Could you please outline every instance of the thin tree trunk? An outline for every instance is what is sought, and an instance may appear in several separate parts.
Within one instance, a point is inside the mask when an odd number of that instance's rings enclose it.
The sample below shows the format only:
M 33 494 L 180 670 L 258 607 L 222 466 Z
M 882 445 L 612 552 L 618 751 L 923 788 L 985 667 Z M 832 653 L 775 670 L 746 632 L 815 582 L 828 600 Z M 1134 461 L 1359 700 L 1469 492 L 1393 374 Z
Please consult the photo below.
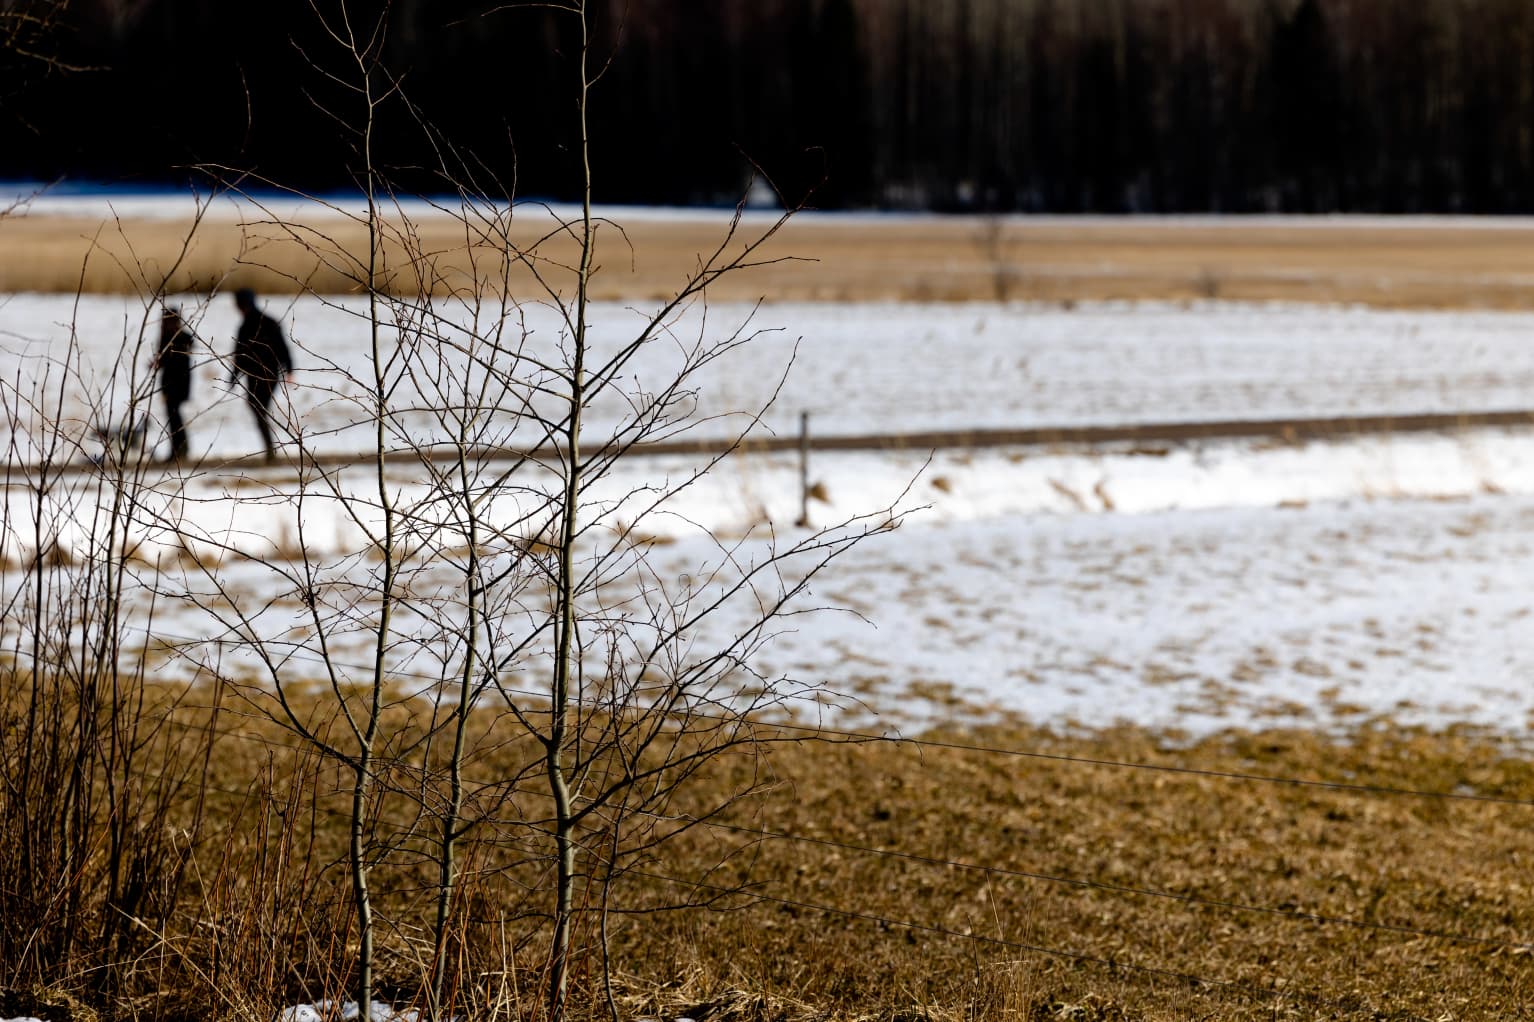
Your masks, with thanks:
M 367 54 L 355 52 L 355 41 L 352 49 L 362 67 L 364 97 L 367 105 L 362 148 L 366 189 L 368 249 L 367 281 L 370 335 L 374 388 L 375 467 L 379 504 L 383 519 L 381 605 L 376 634 L 368 715 L 360 740 L 353 785 L 350 827 L 349 860 L 359 927 L 359 947 L 357 955 L 357 1000 L 360 1022 L 370 1022 L 373 997 L 374 926 L 369 879 L 369 851 L 366 828 L 386 666 L 385 659 L 391 623 L 396 569 L 393 507 L 387 485 L 386 384 L 381 339 L 378 283 L 379 219 L 372 151 L 375 100 Z
M 552 699 L 552 721 L 546 747 L 548 781 L 555 805 L 555 839 L 557 862 L 557 892 L 551 959 L 549 1002 L 551 1022 L 562 1022 L 567 1005 L 569 960 L 576 875 L 576 853 L 574 807 L 564 764 L 564 747 L 568 737 L 569 704 L 574 652 L 573 645 L 575 584 L 573 559 L 578 525 L 577 514 L 581 488 L 580 437 L 584 399 L 588 288 L 593 254 L 590 153 L 587 126 L 587 103 L 590 84 L 587 72 L 588 31 L 586 6 L 582 3 L 578 10 L 581 31 L 580 78 L 578 103 L 583 181 L 581 256 L 578 272 L 566 449 L 567 460 L 557 582 L 558 620 Z
M 466 726 L 473 694 L 473 679 L 478 651 L 479 601 L 482 597 L 480 574 L 478 517 L 472 501 L 468 500 L 467 622 L 465 627 L 466 643 L 449 768 L 450 778 L 449 804 L 443 818 L 438 857 L 439 874 L 435 916 L 435 959 L 429 994 L 429 1013 L 431 1022 L 438 1022 L 442 1017 L 447 965 L 447 934 L 456 886 L 458 829 L 462 815 L 464 796 L 463 768 L 466 746 Z M 472 492 L 464 462 L 467 444 L 460 436 L 459 453 L 459 484 L 464 495 Z

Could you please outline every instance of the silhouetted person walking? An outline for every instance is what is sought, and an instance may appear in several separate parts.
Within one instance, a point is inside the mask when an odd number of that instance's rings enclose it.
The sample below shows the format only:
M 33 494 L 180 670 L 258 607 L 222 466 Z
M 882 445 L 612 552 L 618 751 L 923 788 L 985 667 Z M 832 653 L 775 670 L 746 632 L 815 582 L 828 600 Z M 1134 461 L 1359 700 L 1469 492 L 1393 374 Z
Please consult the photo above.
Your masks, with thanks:
M 275 452 L 269 420 L 269 408 L 277 386 L 291 372 L 292 364 L 288 346 L 279 323 L 257 309 L 254 292 L 248 288 L 241 288 L 235 292 L 235 301 L 243 316 L 236 338 L 229 381 L 232 387 L 239 375 L 243 375 L 246 397 L 261 435 L 266 459 L 271 462 Z
M 181 405 L 189 399 L 192 373 L 191 352 L 197 337 L 183 322 L 178 307 L 168 305 L 163 308 L 159 341 L 153 364 L 159 371 L 161 392 L 166 406 L 167 424 L 171 448 L 168 460 L 176 461 L 186 457 L 188 444 L 184 423 L 181 413 Z

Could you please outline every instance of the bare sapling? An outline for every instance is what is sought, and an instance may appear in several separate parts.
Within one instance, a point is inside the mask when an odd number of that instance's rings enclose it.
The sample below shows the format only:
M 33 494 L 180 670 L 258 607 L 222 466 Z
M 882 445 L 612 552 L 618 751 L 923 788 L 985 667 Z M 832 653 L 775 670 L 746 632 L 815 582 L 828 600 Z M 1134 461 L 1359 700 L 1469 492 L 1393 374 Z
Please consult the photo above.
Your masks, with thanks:
M 88 296 L 77 293 L 66 335 L 52 341 L 13 335 L 23 370 L 0 384 L 0 423 L 6 434 L 3 498 L 0 503 L 0 631 L 5 653 L 4 699 L 0 704 L 0 833 L 9 881 L 0 888 L 0 959 L 10 984 L 47 984 L 71 973 L 90 977 L 93 989 L 107 996 L 130 990 L 142 957 L 168 928 L 201 830 L 205 758 L 184 745 L 183 719 L 190 706 L 187 689 L 152 680 L 148 654 L 159 605 L 144 596 L 160 588 L 151 535 L 176 489 L 153 465 L 151 334 L 167 301 L 166 286 L 188 251 L 207 204 L 201 199 L 172 266 L 134 275 L 140 289 L 114 324 L 81 313 Z M 114 353 L 103 366 L 95 355 L 104 339 Z
M 353 138 L 360 209 L 334 203 L 323 213 L 363 235 L 355 250 L 317 220 L 278 214 L 258 190 L 281 187 L 232 168 L 207 168 L 256 211 L 242 261 L 231 273 L 289 274 L 299 372 L 278 399 L 274 466 L 206 463 L 177 499 L 131 512 L 184 556 L 147 589 L 184 624 L 161 638 L 256 719 L 281 730 L 297 762 L 317 762 L 308 799 L 316 818 L 344 821 L 345 842 L 307 870 L 276 872 L 326 905 L 344 883 L 345 918 L 301 922 L 335 958 L 294 969 L 315 1001 L 353 1000 L 366 1020 L 379 996 L 410 999 L 435 1020 L 481 1009 L 499 995 L 485 976 L 536 976 L 541 1016 L 555 1021 L 615 1005 L 607 946 L 611 925 L 625 917 L 623 878 L 662 859 L 667 842 L 758 788 L 757 771 L 705 807 L 686 799 L 690 781 L 779 737 L 758 725 L 825 699 L 818 685 L 762 671 L 759 656 L 790 615 L 814 609 L 811 583 L 850 547 L 899 520 L 888 507 L 824 528 L 795 524 L 788 533 L 690 524 L 685 503 L 761 424 L 766 405 L 727 418 L 698 415 L 699 388 L 755 338 L 757 308 L 709 309 L 707 291 L 716 280 L 776 261 L 765 250 L 792 213 L 750 229 L 740 209 L 671 295 L 642 312 L 592 302 L 601 253 L 627 244 L 621 228 L 597 215 L 586 118 L 603 62 L 584 3 L 504 14 L 564 19 L 573 39 L 570 113 L 579 141 L 579 212 L 525 204 L 437 133 L 384 63 L 389 16 L 314 3 L 332 51 L 306 54 L 325 89 L 314 97 Z M 406 200 L 374 155 L 379 132 L 410 129 L 431 143 L 445 200 Z M 417 223 L 430 216 L 459 226 L 471 273 L 423 245 Z M 646 445 L 712 429 L 705 455 L 658 469 Z M 259 262 L 264 237 L 304 245 L 313 266 L 301 276 Z M 262 840 L 313 856 L 328 854 L 279 826 Z M 249 919 L 304 910 L 251 892 Z M 270 967 L 239 970 L 273 996 Z M 348 281 L 349 294 L 316 292 L 307 281 Z M 111 645 L 97 647 L 102 662 L 133 660 Z

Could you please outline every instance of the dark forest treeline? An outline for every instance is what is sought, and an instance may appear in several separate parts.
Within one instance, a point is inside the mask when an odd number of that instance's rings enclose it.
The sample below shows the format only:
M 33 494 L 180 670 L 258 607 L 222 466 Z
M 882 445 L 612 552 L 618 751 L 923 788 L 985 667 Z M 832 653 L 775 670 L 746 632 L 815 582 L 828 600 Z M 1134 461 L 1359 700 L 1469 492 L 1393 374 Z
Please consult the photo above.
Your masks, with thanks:
M 617 52 L 593 98 L 598 198 L 612 202 L 719 203 L 738 198 L 754 160 L 794 200 L 815 186 L 815 206 L 1053 211 L 1534 211 L 1534 4 L 1527 0 L 594 0 L 597 60 Z M 341 68 L 340 53 L 317 31 L 308 0 L 73 0 L 50 45 L 79 71 L 64 72 L 8 51 L 0 91 L 0 177 L 174 180 L 186 164 L 215 163 L 254 169 L 275 180 L 314 189 L 347 188 L 350 139 L 320 107 L 350 115 L 349 100 L 313 67 Z M 386 56 L 423 117 L 490 175 L 524 195 L 570 198 L 574 33 L 567 16 L 493 2 L 394 0 Z M 413 189 L 440 191 L 422 134 L 399 105 L 382 135 L 384 154 Z

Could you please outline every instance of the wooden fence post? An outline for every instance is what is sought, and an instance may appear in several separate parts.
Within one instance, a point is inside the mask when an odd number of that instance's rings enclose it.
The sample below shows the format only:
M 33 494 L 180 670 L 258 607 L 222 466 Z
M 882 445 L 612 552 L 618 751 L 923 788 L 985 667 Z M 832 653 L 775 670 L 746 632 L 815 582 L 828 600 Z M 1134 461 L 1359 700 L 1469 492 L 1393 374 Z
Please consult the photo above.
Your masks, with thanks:
M 801 513 L 795 525 L 806 528 L 809 524 L 808 505 L 810 496 L 809 469 L 809 411 L 801 411 L 799 439 L 799 461 L 801 492 Z

